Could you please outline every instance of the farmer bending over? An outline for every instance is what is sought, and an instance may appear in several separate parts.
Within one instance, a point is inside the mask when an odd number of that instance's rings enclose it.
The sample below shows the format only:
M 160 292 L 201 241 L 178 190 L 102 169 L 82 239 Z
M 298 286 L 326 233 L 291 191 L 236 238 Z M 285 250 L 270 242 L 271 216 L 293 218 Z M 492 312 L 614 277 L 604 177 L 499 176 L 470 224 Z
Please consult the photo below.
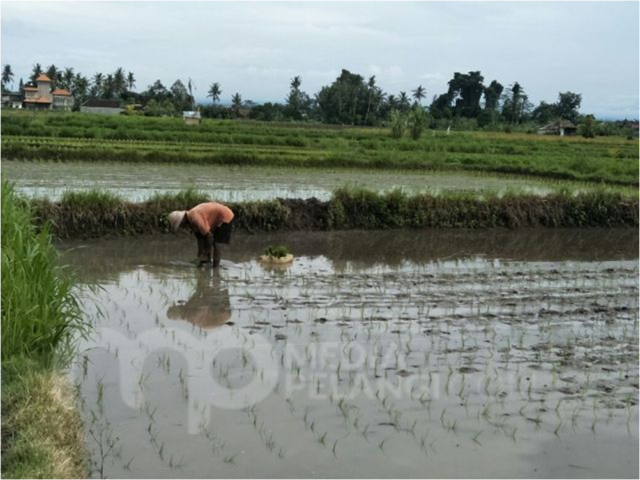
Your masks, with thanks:
M 220 265 L 220 250 L 217 244 L 229 244 L 230 240 L 234 213 L 227 207 L 217 202 L 209 202 L 200 204 L 188 211 L 175 211 L 170 213 L 168 219 L 172 229 L 175 233 L 182 227 L 192 229 L 197 239 L 199 265 L 211 262 L 211 251 L 213 247 L 213 269 Z

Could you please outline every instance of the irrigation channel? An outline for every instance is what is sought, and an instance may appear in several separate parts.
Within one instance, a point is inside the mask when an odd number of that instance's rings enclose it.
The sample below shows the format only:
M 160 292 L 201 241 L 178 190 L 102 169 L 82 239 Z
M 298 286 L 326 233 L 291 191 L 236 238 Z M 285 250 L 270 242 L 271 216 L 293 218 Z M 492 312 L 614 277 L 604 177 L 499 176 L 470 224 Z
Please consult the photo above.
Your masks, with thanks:
M 94 476 L 131 477 L 638 477 L 638 230 L 539 230 L 339 232 L 235 236 L 219 271 L 191 267 L 195 246 L 191 238 L 166 236 L 131 239 L 105 239 L 61 244 L 63 262 L 75 270 L 82 284 L 100 288 L 83 289 L 83 304 L 96 330 L 90 340 L 83 340 L 71 374 L 78 385 Z M 261 266 L 256 259 L 266 245 L 286 243 L 297 257 L 289 267 L 272 268 Z
M 157 193 L 176 193 L 188 187 L 194 187 L 220 201 L 232 202 L 281 198 L 306 198 L 315 197 L 321 200 L 328 200 L 336 186 L 348 184 L 367 187 L 384 192 L 400 186 L 409 193 L 449 191 L 491 191 L 504 192 L 508 189 L 542 195 L 548 194 L 563 186 L 581 190 L 589 190 L 589 184 L 563 181 L 546 181 L 508 176 L 436 172 L 420 174 L 413 172 L 389 171 L 381 175 L 379 171 L 331 170 L 207 166 L 193 165 L 185 166 L 165 164 L 128 164 L 72 162 L 66 163 L 13 161 L 5 160 L 3 164 L 3 173 L 7 179 L 15 182 L 17 189 L 28 196 L 47 197 L 57 201 L 65 191 L 82 191 L 98 189 L 112 192 L 130 201 L 142 201 Z

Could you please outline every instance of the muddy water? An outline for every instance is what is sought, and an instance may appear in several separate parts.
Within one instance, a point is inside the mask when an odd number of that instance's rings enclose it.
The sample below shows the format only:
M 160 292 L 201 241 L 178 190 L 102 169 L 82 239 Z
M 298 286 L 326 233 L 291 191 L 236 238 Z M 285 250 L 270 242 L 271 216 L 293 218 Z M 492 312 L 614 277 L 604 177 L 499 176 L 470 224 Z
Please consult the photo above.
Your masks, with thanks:
M 638 477 L 638 231 L 538 231 L 325 233 L 236 237 L 219 271 L 191 267 L 195 246 L 188 236 L 106 240 L 62 245 L 64 260 L 93 291 L 82 298 L 95 330 L 92 339 L 84 340 L 72 375 L 79 386 L 95 476 L 132 477 Z M 286 243 L 297 256 L 291 267 L 263 267 L 255 260 L 265 245 Z
M 187 166 L 155 164 L 119 164 L 114 167 L 114 163 L 66 163 L 3 161 L 3 173 L 5 177 L 15 182 L 19 190 L 30 196 L 48 197 L 53 200 L 58 199 L 65 190 L 80 191 L 97 188 L 114 192 L 132 201 L 141 201 L 158 192 L 175 193 L 188 187 L 195 187 L 221 201 L 240 201 L 279 198 L 306 198 L 315 197 L 327 201 L 336 187 L 347 184 L 369 187 L 378 190 L 388 190 L 401 186 L 409 192 L 468 190 L 475 191 L 516 189 L 543 195 L 553 191 L 553 184 L 511 177 L 482 176 L 478 175 L 437 173 L 425 174 L 388 172 L 307 170 L 219 167 L 192 165 Z

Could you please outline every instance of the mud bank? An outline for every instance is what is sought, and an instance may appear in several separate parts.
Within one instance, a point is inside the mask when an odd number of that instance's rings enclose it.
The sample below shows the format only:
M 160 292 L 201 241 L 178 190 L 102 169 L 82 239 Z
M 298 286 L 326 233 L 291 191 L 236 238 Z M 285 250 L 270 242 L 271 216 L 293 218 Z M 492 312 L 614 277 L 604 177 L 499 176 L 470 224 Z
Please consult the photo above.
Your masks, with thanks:
M 279 199 L 264 201 L 228 203 L 236 214 L 236 229 L 255 232 L 414 228 L 532 228 L 540 227 L 563 228 L 630 228 L 638 226 L 638 199 L 607 192 L 584 193 L 575 195 L 559 194 L 540 197 L 533 195 L 485 195 L 461 194 L 437 195 L 421 194 L 410 196 L 400 191 L 381 193 L 360 189 L 339 189 L 325 202 L 314 199 Z M 207 196 L 192 192 L 158 196 L 141 203 L 131 203 L 114 196 L 92 192 L 65 195 L 60 201 L 32 200 L 37 225 L 52 221 L 54 234 L 62 238 L 83 238 L 113 235 L 136 235 L 164 233 L 168 232 L 167 214 L 173 210 L 189 209 L 201 202 L 210 200 Z

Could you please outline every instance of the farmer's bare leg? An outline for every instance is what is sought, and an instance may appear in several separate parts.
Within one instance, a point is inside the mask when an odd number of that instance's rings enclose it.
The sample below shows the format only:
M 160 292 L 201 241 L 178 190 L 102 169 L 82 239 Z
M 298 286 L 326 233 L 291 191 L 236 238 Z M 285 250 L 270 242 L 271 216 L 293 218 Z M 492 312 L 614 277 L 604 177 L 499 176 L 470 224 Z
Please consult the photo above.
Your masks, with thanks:
M 197 241 L 197 247 L 198 249 L 197 254 L 197 258 L 201 261 L 205 252 L 205 240 L 204 236 L 203 236 L 198 233 L 195 234 Z
M 213 235 L 209 232 L 204 238 L 204 247 L 203 256 L 201 257 L 201 261 L 211 262 L 211 252 L 214 244 L 213 239 Z
M 213 246 L 213 268 L 217 268 L 220 265 L 221 253 L 220 247 L 214 241 Z

